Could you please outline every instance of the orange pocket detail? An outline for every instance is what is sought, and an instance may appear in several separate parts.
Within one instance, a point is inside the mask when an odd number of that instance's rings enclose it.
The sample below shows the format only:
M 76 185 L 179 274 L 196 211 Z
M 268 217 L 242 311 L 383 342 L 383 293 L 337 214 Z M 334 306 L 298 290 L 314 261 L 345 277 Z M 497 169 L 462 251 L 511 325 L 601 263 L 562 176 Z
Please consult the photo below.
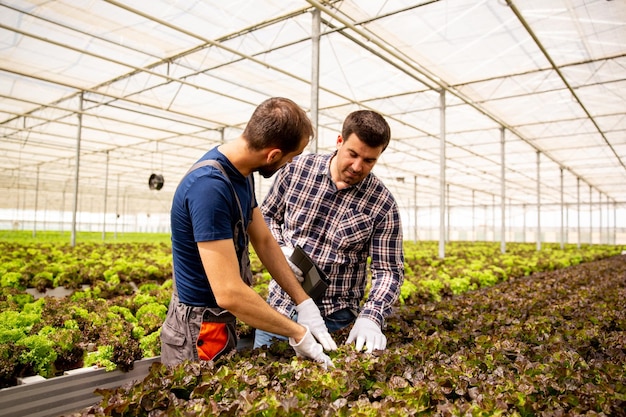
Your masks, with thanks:
M 202 322 L 198 338 L 197 345 L 198 357 L 202 360 L 212 360 L 217 355 L 222 352 L 227 345 L 229 336 L 226 323 L 206 322 Z

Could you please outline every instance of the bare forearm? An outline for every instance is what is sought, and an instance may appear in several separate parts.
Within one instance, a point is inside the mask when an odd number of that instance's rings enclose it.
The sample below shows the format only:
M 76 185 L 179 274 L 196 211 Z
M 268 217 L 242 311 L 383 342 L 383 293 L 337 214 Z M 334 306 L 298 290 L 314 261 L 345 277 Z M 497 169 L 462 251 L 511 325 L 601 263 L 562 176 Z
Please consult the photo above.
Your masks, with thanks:
M 288 337 L 293 337 L 297 342 L 304 336 L 305 332 L 304 327 L 279 313 L 270 306 L 251 288 L 244 285 L 232 298 L 223 298 L 220 302 L 220 306 L 228 310 L 240 320 L 252 327 Z
M 218 305 L 234 314 L 240 320 L 253 327 L 296 339 L 303 337 L 306 332 L 305 328 L 279 313 L 270 306 L 251 288 L 246 285 L 239 275 L 239 269 L 236 255 L 232 240 L 227 239 L 219 241 L 199 242 L 198 247 L 208 280 Z

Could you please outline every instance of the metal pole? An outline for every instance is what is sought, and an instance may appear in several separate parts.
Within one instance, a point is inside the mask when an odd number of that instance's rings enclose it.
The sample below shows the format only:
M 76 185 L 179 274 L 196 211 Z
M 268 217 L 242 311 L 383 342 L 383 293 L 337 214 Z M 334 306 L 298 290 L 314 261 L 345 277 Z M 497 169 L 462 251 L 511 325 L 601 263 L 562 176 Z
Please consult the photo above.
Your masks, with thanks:
M 523 235 L 522 242 L 526 243 L 526 227 L 527 229 L 526 222 L 526 205 L 524 202 L 523 207 Z
M 33 224 L 32 237 L 34 238 L 36 237 L 37 219 L 38 205 L 39 183 L 40 170 L 40 166 L 38 164 L 36 174 L 36 182 L 35 195 Z
M 414 205 L 415 203 L 414 210 L 414 228 L 415 232 L 414 237 L 414 242 L 417 243 L 418 237 L 418 212 L 417 191 L 417 175 L 415 175 L 414 178 Z
M 115 218 L 114 239 L 117 239 L 118 224 L 120 216 L 119 211 L 119 187 L 120 175 L 118 174 L 117 178 L 116 197 Z
M 475 190 L 472 190 L 472 242 L 474 242 L 476 241 L 476 237 L 475 218 Z
M 540 153 L 538 150 L 536 154 L 537 156 L 536 160 L 537 178 L 537 227 L 536 248 L 538 251 L 541 250 L 541 202 L 540 171 Z
M 109 152 L 107 149 L 106 153 L 106 157 L 105 180 L 104 190 L 103 213 L 103 220 L 102 237 L 103 242 L 106 237 L 106 227 L 107 205 L 108 184 L 109 164 Z
M 603 242 L 603 229 L 602 208 L 602 194 L 599 190 L 598 193 L 598 202 L 599 208 L 598 213 L 599 211 L 599 242 L 597 243 L 602 244 Z
M 80 164 L 81 134 L 82 136 L 82 122 L 83 100 L 83 92 L 80 93 L 79 100 L 79 111 L 77 114 L 78 119 L 76 145 L 76 162 L 75 167 L 74 190 L 74 197 L 72 217 L 71 236 L 71 246 L 75 248 L 76 242 L 76 224 L 78 205 L 79 184 Z
M 440 209 L 439 242 L 438 255 L 442 260 L 445 256 L 445 232 L 446 228 L 445 223 L 445 201 L 446 179 L 445 175 L 446 173 L 446 120 L 445 116 L 446 108 L 446 103 L 445 90 L 441 88 L 440 93 Z
M 589 184 L 589 244 L 593 246 L 593 195 L 591 191 L 591 184 Z
M 560 207 L 561 211 L 560 238 L 560 247 L 562 251 L 564 248 L 564 216 L 564 174 L 562 166 L 560 169 Z
M 312 33 L 311 38 L 312 42 L 311 95 L 311 121 L 313 125 L 315 137 L 310 146 L 313 153 L 317 153 L 318 149 L 318 120 L 319 98 L 319 83 L 320 61 L 320 38 L 321 16 L 321 11 L 315 8 L 312 12 Z
M 609 228 L 610 230 L 609 201 L 609 197 L 607 193 L 606 198 L 605 208 L 606 212 L 606 230 L 604 236 L 605 234 L 605 244 L 609 244 L 610 243 L 609 232 L 610 234 Z
M 581 245 L 581 224 L 580 201 L 581 203 L 580 196 L 580 177 L 577 177 L 577 237 L 578 235 L 577 242 L 577 248 L 580 249 Z
M 506 245 L 505 230 L 506 226 L 505 217 L 506 204 L 505 177 L 505 130 L 503 127 L 500 129 L 501 143 L 501 238 L 500 247 L 501 253 L 506 253 Z

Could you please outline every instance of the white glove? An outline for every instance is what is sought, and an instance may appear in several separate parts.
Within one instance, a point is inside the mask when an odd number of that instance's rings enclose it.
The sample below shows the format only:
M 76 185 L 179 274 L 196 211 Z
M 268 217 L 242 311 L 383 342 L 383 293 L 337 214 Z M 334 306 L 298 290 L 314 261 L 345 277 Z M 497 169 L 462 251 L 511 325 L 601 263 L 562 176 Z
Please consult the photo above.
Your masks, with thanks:
M 289 343 L 295 351 L 297 356 L 309 358 L 317 362 L 321 363 L 325 370 L 329 367 L 335 367 L 330 357 L 325 354 L 322 347 L 315 339 L 312 335 L 308 327 L 304 326 L 306 329 L 306 334 L 297 344 L 293 338 L 289 338 Z
M 291 262 L 290 258 L 293 253 L 294 249 L 289 247 L 281 246 L 281 250 L 283 253 L 291 269 L 300 283 L 304 281 L 303 273 L 295 264 Z
M 336 350 L 337 346 L 329 333 L 325 323 L 321 316 L 319 309 L 315 303 L 310 297 L 295 307 L 298 314 L 297 321 L 300 324 L 307 327 L 313 335 L 326 351 L 332 350 Z
M 370 353 L 374 350 L 385 350 L 387 341 L 386 338 L 377 324 L 371 320 L 366 318 L 357 318 L 350 332 L 346 343 L 348 344 L 356 340 L 355 346 L 357 351 L 361 351 L 365 345 L 367 349 L 365 353 Z

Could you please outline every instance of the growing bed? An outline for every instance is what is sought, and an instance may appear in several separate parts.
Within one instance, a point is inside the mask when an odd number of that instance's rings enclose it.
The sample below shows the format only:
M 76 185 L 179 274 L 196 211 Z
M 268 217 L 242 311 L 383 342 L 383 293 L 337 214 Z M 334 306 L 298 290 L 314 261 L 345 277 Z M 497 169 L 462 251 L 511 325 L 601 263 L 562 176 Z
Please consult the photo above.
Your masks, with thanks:
M 346 345 L 331 354 L 336 368 L 325 371 L 310 362 L 294 358 L 292 350 L 284 343 L 257 350 L 244 349 L 217 363 L 189 364 L 169 371 L 157 363 L 160 352 L 159 333 L 171 292 L 171 255 L 167 243 L 83 244 L 73 249 L 66 244 L 0 242 L 0 277 L 2 281 L 0 333 L 0 380 L 6 389 L 0 391 L 0 415 L 30 415 L 36 402 L 39 416 L 72 415 L 169 415 L 175 411 L 182 414 L 277 415 L 623 415 L 626 397 L 625 322 L 626 255 L 619 255 L 625 248 L 597 245 L 583 247 L 547 245 L 537 252 L 532 244 L 509 245 L 504 255 L 495 243 L 450 243 L 446 259 L 438 259 L 435 242 L 405 243 L 406 275 L 398 308 L 387 324 L 388 350 L 371 355 L 359 354 Z M 64 391 L 63 401 L 54 396 L 53 381 L 71 381 L 66 372 L 75 367 L 97 368 L 104 379 L 80 386 L 87 398 Z M 269 277 L 254 257 L 255 289 L 265 296 Z M 47 294 L 60 284 L 73 293 L 65 298 L 33 297 L 34 289 Z M 31 405 L 15 408 L 19 389 L 31 393 Z M 46 378 L 45 382 L 9 387 L 30 374 Z M 253 330 L 239 322 L 238 330 L 241 337 L 249 336 Z M 45 404 L 45 396 L 65 408 Z M 338 341 L 343 341 L 347 334 L 337 334 Z M 89 404 L 96 404 L 82 411 L 76 409 Z
M 622 255 L 563 269 L 510 280 L 494 286 L 433 302 L 402 308 L 389 320 L 387 351 L 371 355 L 358 353 L 345 345 L 332 355 L 336 367 L 327 371 L 305 360 L 295 359 L 286 344 L 234 354 L 219 363 L 188 364 L 169 370 L 155 363 L 144 380 L 128 387 L 99 391 L 102 402 L 72 416 L 127 415 L 303 415 L 357 415 L 361 416 L 454 415 L 626 416 L 626 256 Z

